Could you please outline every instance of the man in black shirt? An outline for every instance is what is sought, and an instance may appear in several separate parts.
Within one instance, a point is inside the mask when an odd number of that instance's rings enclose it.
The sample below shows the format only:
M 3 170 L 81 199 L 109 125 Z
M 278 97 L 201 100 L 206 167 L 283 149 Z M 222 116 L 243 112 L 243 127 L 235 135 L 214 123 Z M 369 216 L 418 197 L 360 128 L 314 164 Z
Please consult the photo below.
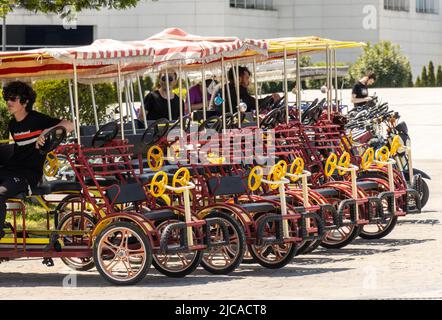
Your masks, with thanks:
M 376 75 L 372 72 L 368 72 L 364 77 L 355 84 L 352 90 L 352 102 L 356 108 L 358 106 L 363 106 L 369 102 L 372 101 L 372 98 L 368 96 L 368 86 L 369 86 L 373 85 L 376 80 Z
M 169 83 L 169 93 L 171 108 L 171 119 L 176 121 L 179 117 L 180 113 L 179 109 L 180 105 L 180 98 L 172 91 L 175 87 L 177 83 L 177 74 L 174 72 L 169 73 L 167 78 L 166 73 L 160 73 L 159 78 L 158 85 L 158 89 L 146 95 L 144 99 L 144 105 L 146 113 L 146 120 L 157 120 L 161 118 L 169 119 L 168 99 L 167 86 L 167 80 Z M 141 122 L 143 120 L 142 111 L 140 111 L 138 117 Z
M 250 83 L 251 72 L 245 67 L 240 66 L 239 68 L 240 102 L 247 104 L 247 112 L 250 112 L 256 109 L 255 106 L 255 97 L 251 96 L 248 91 L 248 87 Z M 226 100 L 225 104 L 227 113 L 230 111 L 230 104 L 231 104 L 233 113 L 237 112 L 237 108 L 238 106 L 236 90 L 233 68 L 231 68 L 228 73 L 229 84 L 225 88 Z M 216 110 L 220 115 L 222 112 L 222 107 L 220 104 L 219 106 L 215 104 L 215 98 L 221 95 L 222 88 L 220 86 L 216 88 L 214 93 L 210 102 L 210 108 Z M 274 102 L 278 101 L 280 98 L 279 94 L 274 93 L 271 95 Z M 267 98 L 262 98 L 264 99 L 259 99 L 259 103 L 266 99 Z M 230 99 L 228 94 L 230 90 Z
M 9 131 L 15 143 L 13 154 L 7 161 L 3 167 L 0 167 L 0 240 L 4 235 L 4 225 L 6 214 L 6 200 L 20 193 L 29 191 L 29 187 L 36 186 L 42 177 L 42 170 L 46 156 L 41 155 L 38 148 L 44 145 L 45 141 L 44 135 L 51 129 L 56 126 L 64 126 L 68 132 L 73 131 L 73 125 L 70 121 L 56 119 L 32 110 L 36 97 L 36 93 L 31 87 L 24 83 L 19 81 L 15 81 L 10 83 L 3 88 L 3 97 L 7 103 L 8 110 L 13 116 L 8 126 Z

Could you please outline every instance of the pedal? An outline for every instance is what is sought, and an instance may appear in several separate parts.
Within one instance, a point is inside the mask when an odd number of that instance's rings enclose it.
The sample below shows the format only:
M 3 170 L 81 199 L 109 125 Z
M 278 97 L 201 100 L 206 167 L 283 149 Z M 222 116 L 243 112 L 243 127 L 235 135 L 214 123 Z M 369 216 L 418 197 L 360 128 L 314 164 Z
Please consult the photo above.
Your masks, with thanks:
M 46 265 L 48 267 L 52 267 L 54 266 L 54 262 L 52 258 L 44 258 L 42 262 L 42 264 Z
M 60 238 L 58 234 L 54 233 L 50 235 L 50 241 L 48 245 L 44 248 L 44 251 L 47 252 L 53 249 L 57 252 L 61 252 L 64 244 L 63 240 Z

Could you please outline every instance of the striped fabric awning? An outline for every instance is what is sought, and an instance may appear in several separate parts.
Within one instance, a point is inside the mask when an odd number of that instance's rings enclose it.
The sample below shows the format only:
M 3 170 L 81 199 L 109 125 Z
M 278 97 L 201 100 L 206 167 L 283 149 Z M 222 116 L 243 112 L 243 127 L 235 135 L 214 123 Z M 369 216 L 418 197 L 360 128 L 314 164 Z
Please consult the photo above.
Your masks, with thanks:
M 154 66 L 165 65 L 175 65 L 180 64 L 185 65 L 205 63 L 209 63 L 220 59 L 221 56 L 228 57 L 238 56 L 247 49 L 245 42 L 236 37 L 206 37 L 189 34 L 182 30 L 177 28 L 169 28 L 143 41 L 148 46 L 154 48 Z

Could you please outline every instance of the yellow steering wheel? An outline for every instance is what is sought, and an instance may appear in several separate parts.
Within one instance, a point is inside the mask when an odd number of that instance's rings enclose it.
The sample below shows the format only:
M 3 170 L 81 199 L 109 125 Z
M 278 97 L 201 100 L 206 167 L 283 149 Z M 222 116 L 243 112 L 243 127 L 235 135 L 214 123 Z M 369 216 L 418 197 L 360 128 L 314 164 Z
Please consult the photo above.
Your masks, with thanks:
M 287 162 L 283 160 L 280 160 L 276 165 L 280 167 L 282 175 L 283 178 L 286 175 L 288 167 L 287 169 Z
M 351 161 L 350 155 L 348 152 L 344 152 L 341 156 L 339 160 L 338 165 L 339 167 L 348 168 L 350 164 L 350 159 Z M 344 175 L 347 173 L 345 170 L 339 169 L 338 171 L 339 175 L 343 176 Z
M 190 171 L 186 168 L 180 168 L 174 175 L 172 181 L 172 187 L 177 188 L 188 186 L 188 185 L 190 181 Z M 177 193 L 181 193 L 184 191 L 174 191 Z
M 161 197 L 164 193 L 166 189 L 166 187 L 168 183 L 168 177 L 166 173 L 162 171 L 158 171 L 154 176 L 150 185 L 150 191 L 153 196 L 157 198 Z
M 331 177 L 333 174 L 337 166 L 338 159 L 336 154 L 335 153 L 331 153 L 326 162 L 325 169 L 324 167 L 324 172 L 327 177 Z
M 388 147 L 386 146 L 384 146 L 376 151 L 376 160 L 380 162 L 387 162 L 390 157 L 390 152 Z M 385 165 L 381 164 L 378 164 L 378 167 L 382 167 Z
M 293 162 L 290 168 L 290 174 L 299 176 L 300 175 L 303 173 L 305 164 L 303 159 L 299 157 L 293 161 Z M 292 182 L 296 182 L 299 178 L 300 177 L 290 177 L 290 178 Z
M 154 171 L 158 171 L 163 166 L 164 160 L 164 155 L 163 151 L 160 147 L 156 146 L 152 146 L 148 151 L 147 156 L 147 162 L 150 169 Z
M 56 152 L 49 152 L 46 157 L 46 160 L 43 169 L 44 174 L 48 177 L 54 177 L 57 173 L 59 169 L 60 165 L 59 166 L 59 161 L 55 153 Z
M 391 145 L 390 154 L 391 156 L 395 156 L 400 148 L 402 147 L 402 145 L 400 141 L 400 138 L 397 134 L 393 139 Z
M 248 188 L 253 192 L 257 190 L 261 185 L 262 180 L 263 176 L 263 171 L 262 167 L 258 166 L 255 166 L 250 172 L 248 178 Z
M 374 160 L 374 149 L 372 148 L 368 148 L 364 153 L 361 159 L 361 168 L 364 170 L 368 170 L 373 162 Z
M 281 179 L 285 177 L 286 171 L 284 171 L 284 166 L 280 163 L 278 163 L 272 167 L 267 177 L 267 180 L 277 182 L 281 181 Z M 272 190 L 274 190 L 278 188 L 280 186 L 277 184 L 269 184 L 269 188 Z M 285 169 L 287 169 L 287 166 L 285 166 Z

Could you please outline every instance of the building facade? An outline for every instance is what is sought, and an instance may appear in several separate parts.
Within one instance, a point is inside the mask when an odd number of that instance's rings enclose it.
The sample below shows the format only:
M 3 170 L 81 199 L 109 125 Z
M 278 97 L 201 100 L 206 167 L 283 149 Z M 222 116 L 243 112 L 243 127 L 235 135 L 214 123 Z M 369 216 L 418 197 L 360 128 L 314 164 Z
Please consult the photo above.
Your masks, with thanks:
M 168 27 L 179 27 L 190 33 L 205 35 L 233 35 L 241 37 L 261 38 L 314 35 L 341 40 L 365 41 L 375 43 L 381 40 L 389 40 L 400 45 L 403 51 L 410 59 L 415 78 L 431 59 L 436 65 L 442 64 L 442 25 L 441 0 L 141 0 L 136 8 L 123 11 L 109 10 L 80 12 L 72 22 L 54 15 L 37 14 L 18 9 L 7 17 L 7 37 L 8 49 L 22 49 L 43 46 L 76 45 L 85 44 L 99 38 L 110 38 L 122 40 L 144 39 Z M 338 57 L 340 61 L 353 62 L 361 52 L 359 48 L 340 52 Z

